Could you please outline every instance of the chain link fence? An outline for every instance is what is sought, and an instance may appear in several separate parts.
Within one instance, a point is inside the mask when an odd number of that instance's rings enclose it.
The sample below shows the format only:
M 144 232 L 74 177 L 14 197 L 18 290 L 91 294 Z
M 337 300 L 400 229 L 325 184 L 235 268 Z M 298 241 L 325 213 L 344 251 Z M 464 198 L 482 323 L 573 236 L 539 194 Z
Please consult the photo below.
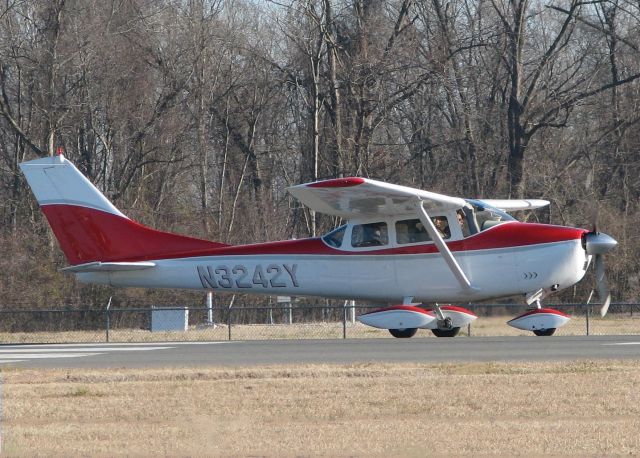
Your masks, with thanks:
M 355 320 L 355 316 L 380 307 L 352 306 L 345 302 L 345 306 L 284 306 L 280 305 L 256 307 L 174 307 L 74 310 L 0 310 L 0 343 L 39 343 L 140 342 L 300 339 L 392 338 L 388 331 L 365 326 Z M 547 305 L 571 316 L 571 322 L 556 331 L 556 335 L 640 335 L 640 303 L 612 303 L 606 318 L 600 318 L 599 305 L 571 304 Z M 532 333 L 512 328 L 505 323 L 528 309 L 525 305 L 501 304 L 468 304 L 464 306 L 478 315 L 478 319 L 460 333 L 461 336 L 493 336 L 532 335 Z M 430 330 L 420 330 L 416 337 L 432 337 Z

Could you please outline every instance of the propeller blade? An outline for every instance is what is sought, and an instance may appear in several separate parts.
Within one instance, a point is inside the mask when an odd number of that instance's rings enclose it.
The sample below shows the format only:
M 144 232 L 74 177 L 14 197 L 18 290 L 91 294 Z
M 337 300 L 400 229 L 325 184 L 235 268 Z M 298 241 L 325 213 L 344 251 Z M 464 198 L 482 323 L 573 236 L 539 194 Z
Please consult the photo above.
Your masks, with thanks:
M 605 270 L 603 258 L 601 254 L 597 254 L 595 257 L 595 265 L 596 285 L 598 293 L 600 299 L 603 304 L 601 308 L 600 313 L 601 317 L 605 316 L 608 310 L 611 300 L 611 296 L 605 276 Z
M 598 232 L 598 217 L 599 211 L 597 207 L 593 210 L 591 217 L 591 221 L 592 233 L 597 234 Z

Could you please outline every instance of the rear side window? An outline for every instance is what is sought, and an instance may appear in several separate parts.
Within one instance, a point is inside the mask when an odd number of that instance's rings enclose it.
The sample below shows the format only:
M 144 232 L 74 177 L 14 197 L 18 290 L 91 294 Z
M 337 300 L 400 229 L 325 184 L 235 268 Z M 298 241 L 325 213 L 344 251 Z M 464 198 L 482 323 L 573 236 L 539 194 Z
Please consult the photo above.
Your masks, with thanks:
M 419 219 L 408 219 L 395 222 L 396 234 L 396 242 L 399 244 L 403 244 L 425 242 L 432 240 Z

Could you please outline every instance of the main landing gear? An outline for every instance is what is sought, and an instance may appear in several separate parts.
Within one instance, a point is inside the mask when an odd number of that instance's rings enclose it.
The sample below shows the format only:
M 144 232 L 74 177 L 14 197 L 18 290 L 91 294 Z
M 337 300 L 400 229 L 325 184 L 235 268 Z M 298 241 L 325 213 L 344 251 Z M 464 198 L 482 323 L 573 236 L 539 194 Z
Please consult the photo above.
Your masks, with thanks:
M 437 337 L 455 337 L 460 331 L 461 327 L 465 326 L 476 319 L 476 315 L 466 309 L 451 305 L 441 305 L 435 304 L 431 309 L 424 309 L 411 306 L 396 306 L 395 310 L 401 309 L 404 312 L 410 312 L 419 314 L 427 318 L 424 323 L 415 328 L 388 328 L 391 335 L 397 338 L 409 338 L 416 334 L 417 329 L 429 329 Z
M 437 337 L 454 337 L 459 334 L 460 328 L 461 327 L 452 327 L 449 329 L 433 329 L 431 330 L 433 334 Z
M 413 337 L 416 333 L 417 332 L 417 328 L 408 328 L 404 329 L 389 329 L 390 334 L 394 337 L 399 338 L 409 338 Z
M 541 329 L 533 330 L 533 333 L 537 336 L 550 336 L 554 334 L 557 328 L 550 328 L 546 329 Z
M 417 328 L 409 328 L 407 329 L 389 329 L 390 334 L 394 337 L 399 338 L 409 338 L 414 336 L 417 332 Z M 460 327 L 452 327 L 448 329 L 431 329 L 432 333 L 437 337 L 455 337 L 460 332 Z
M 435 305 L 431 308 L 427 308 L 410 304 L 401 304 L 377 310 L 357 316 L 357 320 L 366 325 L 381 329 L 387 329 L 394 338 L 409 338 L 415 335 L 418 329 L 430 329 L 436 337 L 455 337 L 459 332 L 460 328 L 466 326 L 478 317 L 467 309 L 451 305 Z

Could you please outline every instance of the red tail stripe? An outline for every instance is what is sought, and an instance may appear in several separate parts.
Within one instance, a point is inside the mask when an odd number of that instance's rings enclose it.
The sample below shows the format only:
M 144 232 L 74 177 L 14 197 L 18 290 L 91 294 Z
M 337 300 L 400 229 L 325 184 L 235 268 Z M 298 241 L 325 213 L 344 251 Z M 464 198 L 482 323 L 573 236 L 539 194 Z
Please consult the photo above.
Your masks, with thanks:
M 79 264 L 94 261 L 115 261 L 156 259 L 176 256 L 178 252 L 212 250 L 228 245 L 155 230 L 128 219 L 102 211 L 74 205 L 51 204 L 43 206 L 42 208 L 70 264 Z

